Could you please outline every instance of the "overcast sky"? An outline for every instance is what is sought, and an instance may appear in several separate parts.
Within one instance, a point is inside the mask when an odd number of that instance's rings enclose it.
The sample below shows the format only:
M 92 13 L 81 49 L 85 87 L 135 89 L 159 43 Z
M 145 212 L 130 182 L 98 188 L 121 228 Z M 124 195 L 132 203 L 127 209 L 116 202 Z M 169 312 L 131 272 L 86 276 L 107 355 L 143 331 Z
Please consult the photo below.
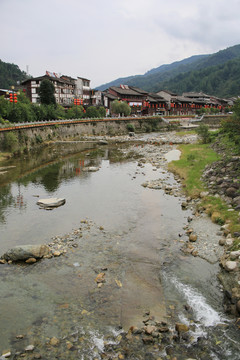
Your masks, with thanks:
M 212 53 L 240 43 L 240 0 L 84 0 L 0 0 L 1 34 L 0 60 L 16 64 L 25 72 L 28 64 L 29 72 L 34 77 L 44 75 L 46 70 L 74 77 L 80 76 L 91 80 L 91 86 L 95 87 L 124 76 L 143 74 L 150 69 L 195 55 Z

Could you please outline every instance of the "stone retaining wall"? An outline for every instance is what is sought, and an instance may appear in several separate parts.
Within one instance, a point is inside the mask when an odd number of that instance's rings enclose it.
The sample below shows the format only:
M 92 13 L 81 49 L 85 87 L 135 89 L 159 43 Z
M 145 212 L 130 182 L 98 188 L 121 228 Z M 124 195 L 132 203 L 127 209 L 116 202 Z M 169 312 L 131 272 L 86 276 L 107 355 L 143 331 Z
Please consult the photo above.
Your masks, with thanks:
M 39 145 L 43 142 L 49 141 L 79 139 L 84 136 L 107 135 L 123 135 L 133 131 L 128 127 L 131 123 L 137 133 L 162 130 L 167 129 L 167 125 L 160 119 L 149 119 L 145 120 L 133 119 L 132 120 L 114 121 L 102 121 L 89 123 L 69 124 L 46 126 L 21 129 L 16 129 L 0 133 L 0 150 L 4 150 L 4 143 L 6 136 L 6 134 L 11 132 L 15 134 L 21 147 L 30 149 Z

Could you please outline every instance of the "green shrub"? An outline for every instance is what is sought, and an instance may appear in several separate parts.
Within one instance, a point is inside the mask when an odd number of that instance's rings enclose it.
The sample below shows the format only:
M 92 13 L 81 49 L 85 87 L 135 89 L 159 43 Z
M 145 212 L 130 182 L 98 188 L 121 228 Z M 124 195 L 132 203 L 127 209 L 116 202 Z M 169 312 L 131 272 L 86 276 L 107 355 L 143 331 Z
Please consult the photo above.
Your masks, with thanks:
M 8 132 L 4 134 L 4 140 L 3 144 L 4 150 L 12 152 L 16 151 L 18 148 L 18 138 L 16 134 L 12 132 Z
M 200 125 L 196 130 L 197 133 L 201 139 L 203 144 L 206 144 L 211 142 L 211 137 L 208 126 L 204 124 L 200 124 Z
M 130 132 L 135 132 L 135 128 L 134 125 L 129 123 L 129 124 L 126 125 L 127 130 Z
M 36 135 L 35 138 L 36 143 L 39 144 L 43 142 L 43 140 L 41 136 L 42 135 Z

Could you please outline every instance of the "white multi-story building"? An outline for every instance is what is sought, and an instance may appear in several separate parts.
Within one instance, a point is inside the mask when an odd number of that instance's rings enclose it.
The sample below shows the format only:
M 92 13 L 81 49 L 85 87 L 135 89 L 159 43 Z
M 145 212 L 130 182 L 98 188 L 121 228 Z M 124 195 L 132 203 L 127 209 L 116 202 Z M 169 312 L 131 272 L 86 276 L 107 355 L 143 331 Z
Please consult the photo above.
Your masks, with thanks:
M 55 90 L 55 97 L 57 103 L 63 106 L 69 106 L 73 103 L 75 98 L 83 99 L 83 105 L 89 105 L 90 103 L 91 97 L 90 80 L 78 77 L 79 78 L 75 79 L 65 75 L 61 76 L 55 73 L 51 73 L 47 71 L 45 75 L 43 76 L 28 79 L 21 83 L 26 88 L 26 94 L 30 99 L 32 103 L 40 103 L 39 89 L 42 81 L 46 79 L 52 82 L 54 86 Z

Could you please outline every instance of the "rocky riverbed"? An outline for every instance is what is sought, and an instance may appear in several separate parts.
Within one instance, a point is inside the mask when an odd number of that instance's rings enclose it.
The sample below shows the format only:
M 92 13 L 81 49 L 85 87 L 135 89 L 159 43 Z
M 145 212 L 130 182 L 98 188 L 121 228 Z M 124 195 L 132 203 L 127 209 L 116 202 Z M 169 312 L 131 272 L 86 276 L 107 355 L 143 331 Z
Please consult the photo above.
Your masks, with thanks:
M 197 324 L 193 323 L 192 309 L 186 306 L 185 313 L 186 320 L 173 323 L 171 318 L 167 321 L 159 321 L 154 313 L 147 311 L 142 314 L 142 325 L 137 327 L 134 323 L 127 331 L 119 327 L 105 337 L 99 336 L 95 333 L 89 338 L 80 326 L 83 317 L 91 317 L 91 313 L 85 309 L 81 309 L 81 315 L 77 322 L 74 313 L 69 312 L 72 318 L 72 329 L 63 336 L 53 336 L 45 339 L 40 331 L 47 319 L 40 323 L 34 333 L 27 334 L 23 333 L 15 334 L 13 341 L 16 351 L 12 352 L 8 349 L 3 352 L 2 358 L 19 359 L 51 359 L 55 358 L 64 359 L 149 359 L 157 360 L 164 359 L 189 359 L 209 359 L 210 352 L 208 340 L 202 335 L 197 335 Z M 227 224 L 223 226 L 212 223 L 203 211 L 197 211 L 197 206 L 201 199 L 184 198 L 179 178 L 173 186 L 167 170 L 168 162 L 165 155 L 171 151 L 177 151 L 176 144 L 183 143 L 191 143 L 198 140 L 196 135 L 188 135 L 181 137 L 174 133 L 143 138 L 139 139 L 136 135 L 136 144 L 128 137 L 121 137 L 114 139 L 103 137 L 104 141 L 132 142 L 126 151 L 124 150 L 123 157 L 129 158 L 132 156 L 138 159 L 135 173 L 131 175 L 133 180 L 144 172 L 144 164 L 150 163 L 157 172 L 161 167 L 161 176 L 157 179 L 142 182 L 142 186 L 156 191 L 163 190 L 166 194 L 182 199 L 182 209 L 191 210 L 187 225 L 176 236 L 177 241 L 182 244 L 182 251 L 184 255 L 204 258 L 211 264 L 218 263 L 222 264 L 224 276 L 222 282 L 227 292 L 229 303 L 225 310 L 239 316 L 238 300 L 239 278 L 239 254 L 231 254 L 229 248 L 233 242 L 228 230 Z M 47 267 L 51 267 L 51 262 L 59 262 L 59 267 L 68 260 L 68 255 L 72 254 L 80 248 L 82 239 L 87 239 L 94 231 L 97 240 L 109 236 L 103 226 L 98 226 L 88 219 L 83 219 L 78 228 L 66 235 L 53 237 L 48 244 L 48 253 L 43 254 Z M 114 270 L 109 263 L 103 263 L 102 266 L 93 269 L 94 276 L 92 280 L 97 291 L 101 291 L 105 286 L 109 286 L 108 279 L 112 277 L 111 286 L 115 286 L 115 290 L 121 289 L 122 283 L 115 275 Z M 59 304 L 59 316 L 63 316 L 62 310 L 68 312 L 69 304 Z M 98 293 L 97 306 L 102 307 L 107 300 Z M 25 266 L 38 266 L 36 258 L 32 257 Z M 216 341 L 214 352 L 221 356 L 220 342 Z M 68 265 L 79 271 L 81 265 L 77 261 Z M 12 260 L 4 257 L 0 263 L 12 265 Z M 97 243 L 90 251 L 96 250 L 101 253 L 101 244 Z M 231 268 L 232 264 L 226 265 L 228 261 L 236 262 L 236 268 Z M 90 352 L 86 354 L 86 342 Z M 77 274 L 81 278 L 83 269 Z M 219 328 L 227 325 L 221 324 Z M 227 270 L 226 266 L 231 266 Z M 31 342 L 34 337 L 35 341 Z

